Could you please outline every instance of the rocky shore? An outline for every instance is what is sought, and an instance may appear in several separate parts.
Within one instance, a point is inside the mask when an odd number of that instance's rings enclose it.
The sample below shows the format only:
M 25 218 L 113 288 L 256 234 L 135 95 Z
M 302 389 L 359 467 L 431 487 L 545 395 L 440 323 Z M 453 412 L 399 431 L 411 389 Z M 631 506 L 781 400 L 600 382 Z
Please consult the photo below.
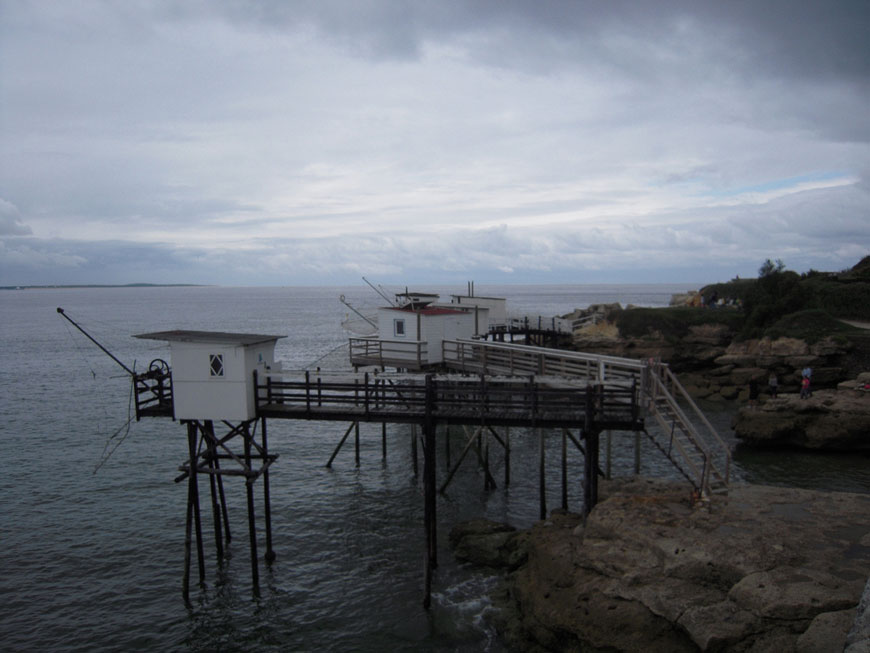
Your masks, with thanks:
M 735 332 L 725 324 L 713 323 L 690 325 L 676 333 L 654 328 L 655 320 L 650 317 L 650 327 L 641 335 L 622 334 L 618 327 L 625 309 L 615 304 L 589 307 L 570 316 L 575 319 L 588 318 L 574 333 L 574 348 L 588 352 L 645 359 L 654 358 L 668 363 L 692 398 L 716 402 L 735 402 L 741 407 L 734 421 L 735 435 L 749 446 L 790 446 L 817 450 L 870 451 L 870 392 L 860 390 L 870 379 L 870 330 L 845 338 L 841 336 L 823 338 L 814 342 L 789 337 L 736 340 Z M 803 368 L 812 368 L 813 398 L 802 402 L 798 395 Z M 754 380 L 760 390 L 758 406 L 749 408 L 750 383 Z M 776 375 L 779 396 L 773 400 L 767 391 L 770 374 Z M 697 309 L 691 310 L 726 311 L 735 309 Z
M 870 373 L 863 373 L 853 380 L 841 382 L 835 390 L 814 391 L 809 398 L 803 399 L 797 394 L 783 394 L 774 399 L 768 399 L 756 407 L 744 406 L 737 412 L 734 422 L 735 435 L 744 443 L 757 447 L 789 446 L 815 450 L 848 451 L 870 451 Z
M 513 651 L 841 651 L 867 651 L 870 644 L 866 597 L 860 615 L 857 611 L 870 571 L 870 495 L 822 492 L 751 485 L 734 486 L 727 497 L 717 497 L 710 503 L 693 503 L 685 485 L 647 479 L 602 483 L 602 499 L 585 521 L 578 515 L 557 512 L 526 531 L 515 531 L 508 526 L 482 521 L 461 525 L 450 534 L 457 558 L 506 571 L 505 582 L 500 597 L 499 628 Z

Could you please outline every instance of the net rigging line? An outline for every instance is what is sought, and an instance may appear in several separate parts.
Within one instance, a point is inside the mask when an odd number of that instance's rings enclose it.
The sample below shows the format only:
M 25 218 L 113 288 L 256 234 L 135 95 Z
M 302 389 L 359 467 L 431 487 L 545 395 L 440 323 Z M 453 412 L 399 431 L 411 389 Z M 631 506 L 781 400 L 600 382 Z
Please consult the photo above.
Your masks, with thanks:
M 349 344 L 346 342 L 335 347 L 329 351 L 307 365 L 304 369 L 310 369 L 317 366 L 318 362 L 319 363 L 341 349 L 349 347 Z
M 126 439 L 130 432 L 130 427 L 132 422 L 135 418 L 132 408 L 133 404 L 133 394 L 135 385 L 135 381 L 131 380 L 128 403 L 127 420 L 111 435 L 107 439 L 102 452 L 100 459 L 95 466 L 92 474 L 96 474 Z M 121 438 L 112 443 L 120 434 Z
M 130 426 L 135 417 L 133 413 L 133 392 L 135 383 L 131 377 L 130 389 L 128 400 L 127 418 L 125 422 L 107 437 L 102 453 L 92 472 L 94 475 L 105 464 L 115 451 L 126 439 L 130 432 Z M 96 367 L 80 345 L 68 322 L 64 321 L 67 334 L 74 348 L 91 374 L 93 383 L 97 381 Z M 99 405 L 103 413 L 103 418 L 106 422 L 116 420 L 114 416 L 110 415 L 103 402 L 94 400 L 94 405 Z M 120 375 L 116 374 L 102 377 L 112 380 L 122 378 L 129 378 L 127 374 Z M 89 385 L 89 391 L 95 398 L 99 395 L 94 385 Z M 103 425 L 98 422 L 96 426 L 96 434 L 101 435 L 104 431 Z M 135 360 L 133 366 L 135 371 Z

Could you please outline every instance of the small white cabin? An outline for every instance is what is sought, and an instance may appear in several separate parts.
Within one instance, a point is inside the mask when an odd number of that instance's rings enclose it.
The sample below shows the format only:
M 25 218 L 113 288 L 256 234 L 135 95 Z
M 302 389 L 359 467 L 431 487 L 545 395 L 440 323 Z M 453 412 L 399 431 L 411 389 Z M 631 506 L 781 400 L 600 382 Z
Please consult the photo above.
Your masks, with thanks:
M 351 358 L 354 365 L 370 364 L 411 369 L 419 369 L 442 362 L 442 341 L 463 338 L 471 338 L 474 334 L 474 313 L 447 308 L 427 306 L 423 308 L 398 307 L 383 307 L 378 310 L 378 334 L 376 338 L 358 339 L 352 341 Z
M 483 334 L 487 333 L 489 327 L 503 327 L 507 322 L 507 299 L 503 298 L 487 297 L 468 295 L 451 295 L 451 305 L 458 307 L 484 309 L 488 310 L 488 322 L 483 323 L 481 330 Z
M 244 421 L 256 418 L 255 393 L 253 374 L 257 370 L 260 383 L 265 382 L 266 376 L 280 372 L 274 360 L 274 351 L 277 340 L 285 336 L 197 331 L 176 330 L 135 335 L 136 338 L 167 341 L 170 345 L 174 415 L 175 419 Z

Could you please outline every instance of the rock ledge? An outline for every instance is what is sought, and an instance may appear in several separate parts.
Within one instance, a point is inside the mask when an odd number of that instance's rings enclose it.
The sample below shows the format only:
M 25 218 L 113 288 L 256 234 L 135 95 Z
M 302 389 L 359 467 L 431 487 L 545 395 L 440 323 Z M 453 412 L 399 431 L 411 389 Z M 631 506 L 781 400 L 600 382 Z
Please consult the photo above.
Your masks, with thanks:
M 698 651 L 843 650 L 870 572 L 870 495 L 824 492 L 750 485 L 733 486 L 727 498 L 717 497 L 713 503 L 693 505 L 684 485 L 648 479 L 603 483 L 603 499 L 583 524 L 581 516 L 558 512 L 524 532 L 499 531 L 497 549 L 513 551 L 509 568 L 521 560 L 520 566 L 506 577 L 500 628 L 509 644 L 519 650 Z M 483 554 L 484 563 L 492 566 L 498 555 Z

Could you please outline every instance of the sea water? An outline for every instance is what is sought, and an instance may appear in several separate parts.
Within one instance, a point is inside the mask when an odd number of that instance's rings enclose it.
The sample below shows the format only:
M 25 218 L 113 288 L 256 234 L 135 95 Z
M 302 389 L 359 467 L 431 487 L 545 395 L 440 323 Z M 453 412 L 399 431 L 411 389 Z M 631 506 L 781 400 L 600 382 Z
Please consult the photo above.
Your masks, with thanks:
M 270 471 L 274 564 L 260 563 L 260 597 L 252 593 L 244 483 L 232 477 L 225 481 L 233 537 L 227 561 L 216 561 L 207 498 L 203 493 L 206 585 L 200 589 L 194 562 L 190 604 L 181 598 L 187 483 L 173 483 L 187 452 L 185 427 L 168 419 L 133 420 L 129 375 L 55 312 L 60 306 L 121 361 L 140 372 L 154 359 L 170 357 L 164 343 L 132 338 L 134 334 L 177 328 L 286 335 L 275 348 L 284 369 L 347 367 L 347 334 L 339 326 L 350 310 L 338 297 L 359 308 L 381 303 L 370 288 L 314 288 L 143 287 L 0 291 L 0 449 L 3 467 L 0 482 L 0 647 L 4 650 L 52 650 L 501 651 L 488 596 L 499 578 L 454 561 L 446 539 L 452 524 L 479 516 L 527 527 L 538 518 L 537 439 L 521 429 L 512 430 L 511 485 L 502 486 L 503 454 L 493 447 L 491 461 L 499 488 L 485 491 L 482 472 L 471 458 L 465 461 L 437 505 L 439 552 L 430 610 L 422 609 L 424 545 L 422 479 L 414 475 L 408 425 L 388 426 L 386 459 L 381 456 L 381 426 L 361 424 L 361 462 L 356 468 L 352 443 L 341 450 L 331 468 L 324 467 L 347 424 L 269 420 L 270 449 L 281 456 Z M 511 314 L 561 315 L 597 302 L 660 306 L 690 285 L 602 286 L 496 286 L 477 289 L 480 295 L 507 297 Z M 738 454 L 733 475 L 749 480 L 870 493 L 866 457 Z M 561 505 L 558 434 L 549 434 L 546 441 L 548 510 Z M 632 474 L 634 437 L 618 433 L 612 442 L 614 476 Z M 582 509 L 581 454 L 570 450 L 569 507 Z M 644 443 L 642 473 L 670 475 L 668 464 Z M 264 553 L 261 482 L 255 485 L 260 557 Z M 730 412 L 713 406 L 712 418 L 727 439 Z M 468 438 L 460 428 L 450 431 L 454 459 Z M 445 295 L 465 292 L 463 287 L 425 288 Z M 439 451 L 439 479 L 447 476 L 446 455 Z

